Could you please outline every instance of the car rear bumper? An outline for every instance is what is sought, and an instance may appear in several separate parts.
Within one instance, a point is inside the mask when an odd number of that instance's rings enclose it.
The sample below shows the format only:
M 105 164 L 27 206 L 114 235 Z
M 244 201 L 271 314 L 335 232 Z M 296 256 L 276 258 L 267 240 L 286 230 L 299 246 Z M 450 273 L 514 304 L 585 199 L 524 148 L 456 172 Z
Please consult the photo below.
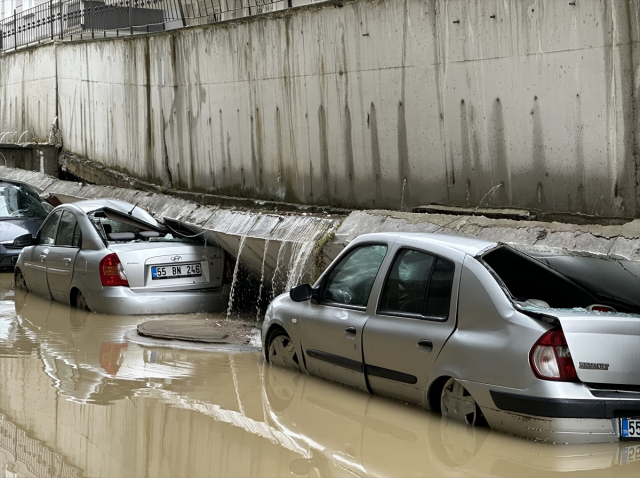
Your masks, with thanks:
M 492 429 L 514 435 L 543 442 L 561 444 L 580 444 L 614 442 L 619 441 L 618 419 L 596 419 L 543 417 L 491 408 L 481 407 L 484 415 Z
M 614 442 L 620 440 L 620 418 L 632 418 L 640 416 L 640 393 L 632 392 L 598 392 L 592 390 L 583 383 L 577 382 L 552 382 L 537 380 L 527 389 L 520 390 L 481 383 L 461 380 L 463 385 L 475 399 L 492 429 L 527 438 L 552 443 L 591 443 Z
M 213 312 L 219 312 L 225 310 L 228 304 L 229 292 L 228 287 L 212 290 L 183 291 L 163 292 L 158 291 L 150 292 L 133 292 L 127 287 L 105 287 L 103 290 L 85 293 L 85 298 L 88 306 L 92 311 L 115 315 L 165 314 L 178 313 Z
M 537 416 L 551 418 L 609 419 L 640 416 L 640 399 L 633 400 L 605 399 L 561 399 L 537 397 L 491 390 L 490 393 L 493 400 L 498 409 L 518 413 L 524 413 Z

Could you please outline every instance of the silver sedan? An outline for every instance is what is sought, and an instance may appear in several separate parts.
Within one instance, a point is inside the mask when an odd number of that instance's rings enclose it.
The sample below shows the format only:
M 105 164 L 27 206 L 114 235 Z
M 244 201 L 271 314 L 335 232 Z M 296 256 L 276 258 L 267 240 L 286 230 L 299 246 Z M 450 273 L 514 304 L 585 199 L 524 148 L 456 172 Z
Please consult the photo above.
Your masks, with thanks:
M 224 282 L 225 254 L 221 248 L 207 244 L 202 237 L 194 237 L 174 224 L 173 228 L 160 223 L 144 210 L 126 202 L 115 200 L 91 200 L 60 205 L 51 212 L 40 228 L 35 239 L 28 235 L 21 239 L 31 244 L 23 249 L 19 256 L 14 274 L 16 287 L 28 290 L 38 295 L 87 310 L 118 315 L 206 312 L 224 310 L 228 301 L 229 285 Z
M 303 284 L 276 298 L 267 310 L 262 332 L 266 359 L 273 364 L 293 368 L 369 392 L 409 402 L 471 425 L 484 425 L 513 434 L 556 443 L 599 442 L 640 439 L 640 314 L 640 266 L 636 263 L 552 254 L 525 254 L 503 244 L 442 235 L 389 233 L 364 235 L 351 243 L 326 270 L 314 287 Z

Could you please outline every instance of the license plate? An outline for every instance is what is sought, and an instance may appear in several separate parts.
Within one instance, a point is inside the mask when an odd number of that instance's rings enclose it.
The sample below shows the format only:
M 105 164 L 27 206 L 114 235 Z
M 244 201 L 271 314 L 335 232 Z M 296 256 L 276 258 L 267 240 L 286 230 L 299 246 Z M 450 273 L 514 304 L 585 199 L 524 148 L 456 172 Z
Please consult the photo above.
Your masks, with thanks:
M 635 445 L 633 446 L 628 446 L 623 448 L 621 455 L 620 464 L 624 464 L 629 463 L 640 460 L 640 445 Z
M 629 440 L 640 439 L 640 417 L 635 419 L 621 419 L 620 422 L 621 438 Z
M 185 264 L 166 266 L 152 266 L 152 278 L 153 280 L 181 278 L 198 276 L 202 276 L 201 269 L 201 265 L 197 263 L 192 264 Z

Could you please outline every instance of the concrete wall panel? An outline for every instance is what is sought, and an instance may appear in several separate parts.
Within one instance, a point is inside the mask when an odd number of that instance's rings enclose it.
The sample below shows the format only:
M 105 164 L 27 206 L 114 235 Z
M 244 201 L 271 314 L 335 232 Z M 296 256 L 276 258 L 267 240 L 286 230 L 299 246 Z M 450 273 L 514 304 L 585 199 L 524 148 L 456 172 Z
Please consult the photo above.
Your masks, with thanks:
M 404 209 L 431 202 L 468 206 L 513 206 L 536 210 L 630 217 L 638 216 L 637 140 L 638 50 L 640 3 L 629 0 L 596 0 L 574 4 L 552 0 L 448 0 L 345 0 L 220 24 L 133 38 L 57 44 L 59 103 L 64 148 L 151 181 L 180 188 L 313 204 Z M 15 112 L 3 102 L 1 125 L 20 121 Z M 7 85 L 0 93 L 15 103 L 20 96 Z M 26 115 L 28 121 L 39 122 L 32 108 Z M 29 52 L 14 57 L 27 64 Z M 38 89 L 24 98 L 42 97 Z
M 46 141 L 49 136 L 50 127 L 56 116 L 56 60 L 55 49 L 52 45 L 26 51 L 2 55 L 0 62 L 0 142 L 9 142 Z

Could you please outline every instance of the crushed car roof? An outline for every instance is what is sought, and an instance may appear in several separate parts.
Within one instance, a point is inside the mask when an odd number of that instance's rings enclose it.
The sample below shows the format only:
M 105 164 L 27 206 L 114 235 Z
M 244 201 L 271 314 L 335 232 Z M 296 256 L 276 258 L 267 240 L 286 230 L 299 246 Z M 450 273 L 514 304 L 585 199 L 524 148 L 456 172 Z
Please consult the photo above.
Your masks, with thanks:
M 76 208 L 86 214 L 88 214 L 94 211 L 106 208 L 123 214 L 130 215 L 139 220 L 152 225 L 158 226 L 159 224 L 157 220 L 142 208 L 130 203 L 124 201 L 112 199 L 100 199 L 96 200 L 84 200 L 71 203 L 67 203 L 62 206 Z

